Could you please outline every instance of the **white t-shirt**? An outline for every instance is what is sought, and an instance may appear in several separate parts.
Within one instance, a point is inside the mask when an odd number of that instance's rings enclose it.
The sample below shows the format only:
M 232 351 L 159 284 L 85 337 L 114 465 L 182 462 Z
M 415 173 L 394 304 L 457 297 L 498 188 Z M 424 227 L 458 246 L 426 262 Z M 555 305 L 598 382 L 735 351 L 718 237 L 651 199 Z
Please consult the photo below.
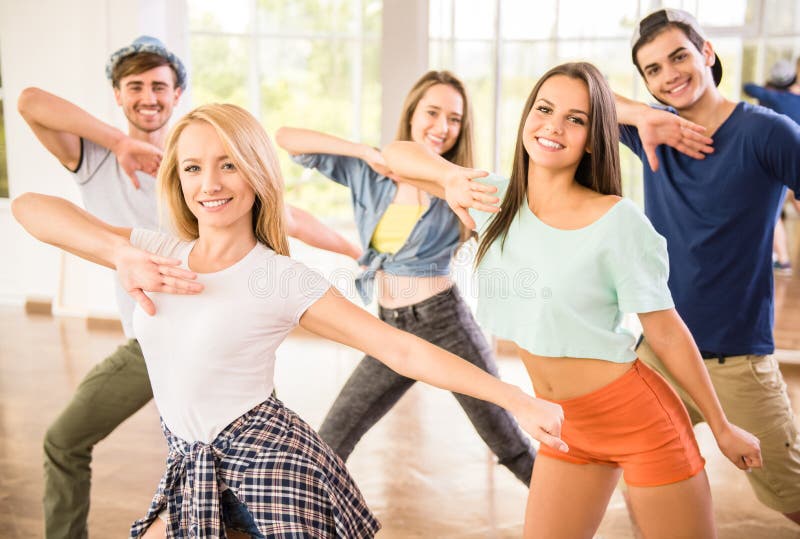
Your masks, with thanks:
M 258 243 L 246 256 L 231 266 L 218 272 L 198 274 L 198 280 L 206 288 L 198 295 L 149 294 L 156 306 L 156 315 L 151 317 L 137 306 L 133 319 L 135 332 L 143 351 L 156 403 L 164 422 L 174 434 L 188 442 L 198 441 L 209 443 L 232 421 L 268 398 L 273 391 L 275 351 L 306 310 L 326 293 L 331 286 L 319 273 Z M 130 240 L 134 246 L 164 256 L 180 259 L 185 269 L 194 242 L 185 242 L 168 235 L 134 228 Z
M 159 229 L 159 223 L 155 188 L 157 179 L 141 172 L 135 172 L 141 188 L 135 189 L 126 173 L 122 169 L 111 151 L 86 139 L 82 139 L 81 161 L 74 175 L 86 210 L 97 217 L 113 226 L 134 228 Z M 132 319 L 135 303 L 121 286 L 118 280 L 114 278 L 117 303 L 124 332 L 127 338 L 135 338 L 132 326 Z

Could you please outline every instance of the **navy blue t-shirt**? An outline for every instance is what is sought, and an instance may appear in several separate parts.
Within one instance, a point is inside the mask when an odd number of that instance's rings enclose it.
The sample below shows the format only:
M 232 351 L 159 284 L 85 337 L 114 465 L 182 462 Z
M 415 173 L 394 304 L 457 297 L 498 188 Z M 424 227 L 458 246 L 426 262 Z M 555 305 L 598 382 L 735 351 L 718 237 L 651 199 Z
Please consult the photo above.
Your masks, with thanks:
M 621 139 L 644 163 L 645 212 L 658 232 L 667 239 L 670 264 L 669 286 L 679 313 L 690 329 L 700 350 L 724 354 L 768 354 L 773 352 L 774 288 L 771 259 L 773 231 L 777 209 L 787 185 L 797 193 L 800 189 L 800 127 L 789 119 L 761 106 L 741 102 L 713 136 L 715 152 L 698 161 L 663 144 L 656 149 L 660 167 L 655 174 L 648 166 L 637 128 L 621 125 Z

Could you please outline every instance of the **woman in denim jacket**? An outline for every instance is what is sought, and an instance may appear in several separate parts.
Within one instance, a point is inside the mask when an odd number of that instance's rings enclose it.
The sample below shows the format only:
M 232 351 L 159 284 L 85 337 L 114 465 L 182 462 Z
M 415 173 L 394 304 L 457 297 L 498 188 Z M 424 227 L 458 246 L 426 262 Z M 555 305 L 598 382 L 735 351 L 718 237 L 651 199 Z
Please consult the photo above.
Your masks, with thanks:
M 296 162 L 350 188 L 355 219 L 364 253 L 358 262 L 366 269 L 355 283 L 363 301 L 368 304 L 376 290 L 381 319 L 466 359 L 497 377 L 496 363 L 489 345 L 450 277 L 450 266 L 453 255 L 464 236 L 458 219 L 443 199 L 429 196 L 409 181 L 397 182 L 378 149 L 311 130 L 283 127 L 276 133 L 276 142 L 291 154 Z M 473 132 L 470 107 L 463 83 L 448 71 L 430 71 L 419 79 L 406 97 L 396 139 L 421 143 L 453 163 L 464 167 L 472 167 Z M 364 356 L 345 384 L 319 430 L 322 437 L 345 461 L 362 436 L 390 410 L 415 381 L 392 371 L 371 356 Z M 522 482 L 529 485 L 535 451 L 510 414 L 495 405 L 458 394 L 454 394 L 478 433 L 502 463 Z

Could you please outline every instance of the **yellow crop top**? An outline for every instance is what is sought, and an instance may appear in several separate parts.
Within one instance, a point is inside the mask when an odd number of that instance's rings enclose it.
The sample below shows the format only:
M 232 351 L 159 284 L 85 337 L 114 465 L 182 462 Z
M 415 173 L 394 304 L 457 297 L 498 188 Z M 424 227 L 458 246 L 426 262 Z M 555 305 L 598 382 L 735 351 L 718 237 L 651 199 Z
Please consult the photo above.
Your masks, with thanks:
M 376 227 L 371 240 L 371 246 L 377 251 L 383 253 L 396 253 L 405 243 L 417 222 L 425 210 L 425 206 L 391 203 L 381 218 Z

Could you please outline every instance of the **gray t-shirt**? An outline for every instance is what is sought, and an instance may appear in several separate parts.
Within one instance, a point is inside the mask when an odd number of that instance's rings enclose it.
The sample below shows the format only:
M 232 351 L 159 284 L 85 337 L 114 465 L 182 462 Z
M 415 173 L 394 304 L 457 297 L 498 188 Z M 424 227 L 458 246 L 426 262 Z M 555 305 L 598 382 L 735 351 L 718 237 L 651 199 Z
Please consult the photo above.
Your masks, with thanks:
M 82 149 L 80 162 L 74 174 L 86 210 L 106 222 L 114 226 L 136 228 L 159 229 L 159 223 L 155 190 L 156 181 L 154 177 L 140 172 L 136 172 L 141 188 L 135 189 L 130 180 L 110 150 L 85 139 L 81 139 Z M 119 313 L 126 337 L 135 339 L 132 323 L 132 317 L 135 304 L 115 278 L 115 286 Z

